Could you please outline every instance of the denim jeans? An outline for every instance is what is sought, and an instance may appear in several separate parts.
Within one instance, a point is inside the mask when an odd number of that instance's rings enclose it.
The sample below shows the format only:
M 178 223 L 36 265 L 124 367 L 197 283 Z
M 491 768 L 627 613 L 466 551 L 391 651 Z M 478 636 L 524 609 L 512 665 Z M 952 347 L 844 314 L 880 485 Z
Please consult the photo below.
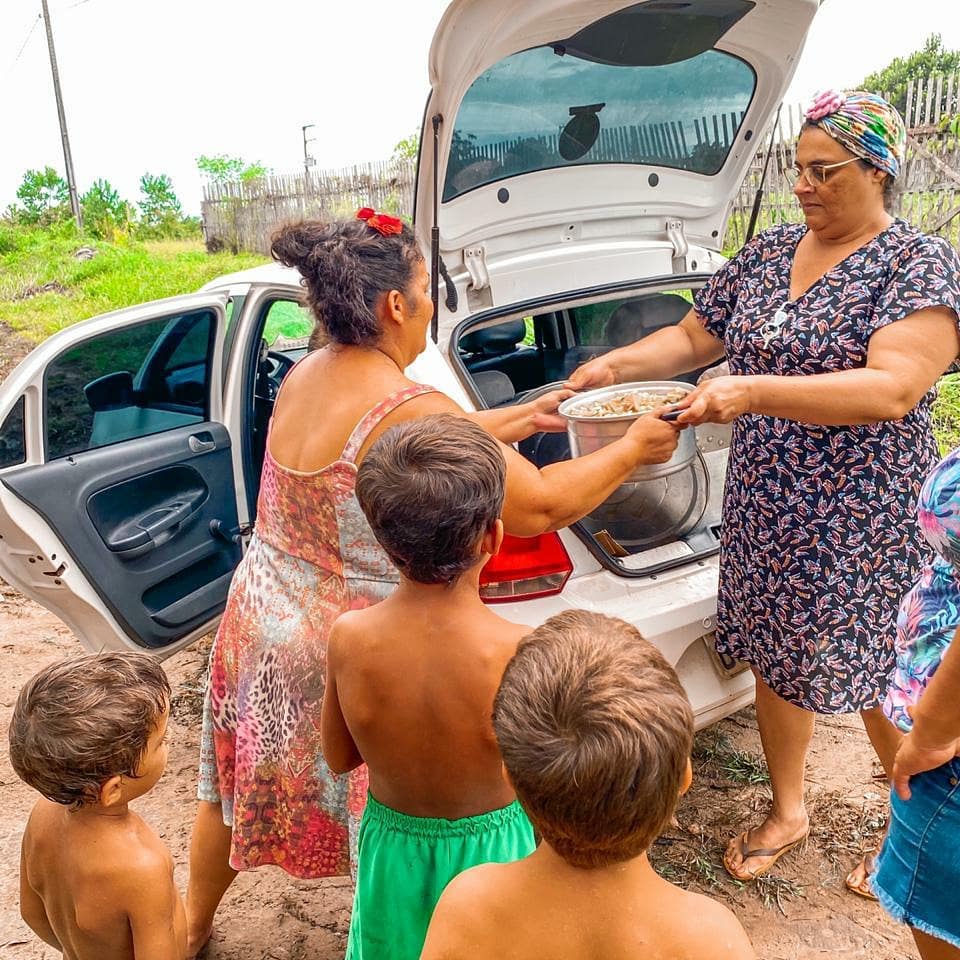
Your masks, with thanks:
M 910 778 L 911 799 L 905 802 L 892 792 L 890 827 L 870 883 L 883 906 L 896 920 L 960 948 L 960 759 L 956 758 L 943 766 Z

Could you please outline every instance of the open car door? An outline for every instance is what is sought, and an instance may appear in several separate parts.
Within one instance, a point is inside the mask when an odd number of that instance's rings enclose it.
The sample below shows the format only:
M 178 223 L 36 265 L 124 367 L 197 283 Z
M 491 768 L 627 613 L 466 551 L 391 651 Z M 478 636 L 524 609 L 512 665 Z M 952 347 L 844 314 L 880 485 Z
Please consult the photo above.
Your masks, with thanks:
M 221 359 L 225 328 L 225 295 L 205 293 L 163 300 L 101 316 L 63 330 L 37 347 L 0 386 L 0 577 L 59 616 L 90 650 L 127 648 L 168 653 L 211 628 L 222 611 L 232 573 L 241 556 L 231 438 L 223 423 Z

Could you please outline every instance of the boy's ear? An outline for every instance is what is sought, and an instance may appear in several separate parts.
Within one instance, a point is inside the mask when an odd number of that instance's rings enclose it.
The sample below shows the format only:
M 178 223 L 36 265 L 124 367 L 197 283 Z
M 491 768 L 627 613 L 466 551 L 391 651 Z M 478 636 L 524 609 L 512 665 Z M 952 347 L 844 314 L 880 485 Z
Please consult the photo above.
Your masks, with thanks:
M 122 776 L 117 775 L 110 778 L 101 785 L 98 798 L 100 805 L 104 807 L 111 807 L 121 802 L 123 793 Z
M 494 556 L 499 552 L 504 538 L 504 529 L 502 519 L 497 519 L 487 530 L 482 541 L 481 548 L 484 553 Z
M 681 783 L 679 794 L 681 797 L 686 794 L 692 784 L 693 778 L 692 764 L 690 758 L 687 759 L 686 768 Z

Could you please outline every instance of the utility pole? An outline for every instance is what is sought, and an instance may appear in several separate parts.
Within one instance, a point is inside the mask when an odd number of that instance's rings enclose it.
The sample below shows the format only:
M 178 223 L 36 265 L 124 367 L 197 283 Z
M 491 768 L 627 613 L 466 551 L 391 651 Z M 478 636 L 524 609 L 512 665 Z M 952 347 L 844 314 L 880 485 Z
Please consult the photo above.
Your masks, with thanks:
M 41 0 L 52 74 L 60 128 L 71 208 L 78 228 L 82 230 L 82 216 L 76 184 L 70 148 L 54 44 L 51 24 L 47 0 Z
M 316 160 L 310 148 L 310 144 L 316 141 L 316 136 L 308 136 L 307 131 L 315 129 L 316 124 L 310 123 L 302 127 L 303 136 L 304 158 L 304 166 L 306 179 L 309 182 L 311 168 L 316 165 Z

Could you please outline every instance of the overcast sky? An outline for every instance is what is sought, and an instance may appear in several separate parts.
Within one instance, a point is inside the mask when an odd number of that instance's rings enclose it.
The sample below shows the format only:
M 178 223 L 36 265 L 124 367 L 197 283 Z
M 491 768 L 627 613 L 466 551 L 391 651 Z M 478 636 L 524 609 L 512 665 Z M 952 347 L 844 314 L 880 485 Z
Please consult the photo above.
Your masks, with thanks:
M 129 200 L 137 197 L 139 176 L 145 172 L 170 174 L 187 211 L 198 212 L 202 186 L 194 161 L 199 154 L 227 153 L 262 162 L 279 172 L 296 170 L 303 161 L 302 125 L 317 122 L 313 151 L 322 167 L 386 158 L 397 141 L 419 127 L 427 89 L 427 55 L 432 33 L 448 0 L 314 0 L 273 0 L 265 4 L 228 0 L 49 0 L 76 174 L 81 192 L 97 177 L 107 178 Z M 949 48 L 960 49 L 960 5 L 951 0 L 826 0 L 815 22 L 788 98 L 803 101 L 822 87 L 851 85 L 895 56 L 911 53 L 931 32 L 940 32 Z M 39 0 L 0 0 L 0 211 L 12 202 L 25 169 L 51 165 L 63 171 L 63 160 Z

